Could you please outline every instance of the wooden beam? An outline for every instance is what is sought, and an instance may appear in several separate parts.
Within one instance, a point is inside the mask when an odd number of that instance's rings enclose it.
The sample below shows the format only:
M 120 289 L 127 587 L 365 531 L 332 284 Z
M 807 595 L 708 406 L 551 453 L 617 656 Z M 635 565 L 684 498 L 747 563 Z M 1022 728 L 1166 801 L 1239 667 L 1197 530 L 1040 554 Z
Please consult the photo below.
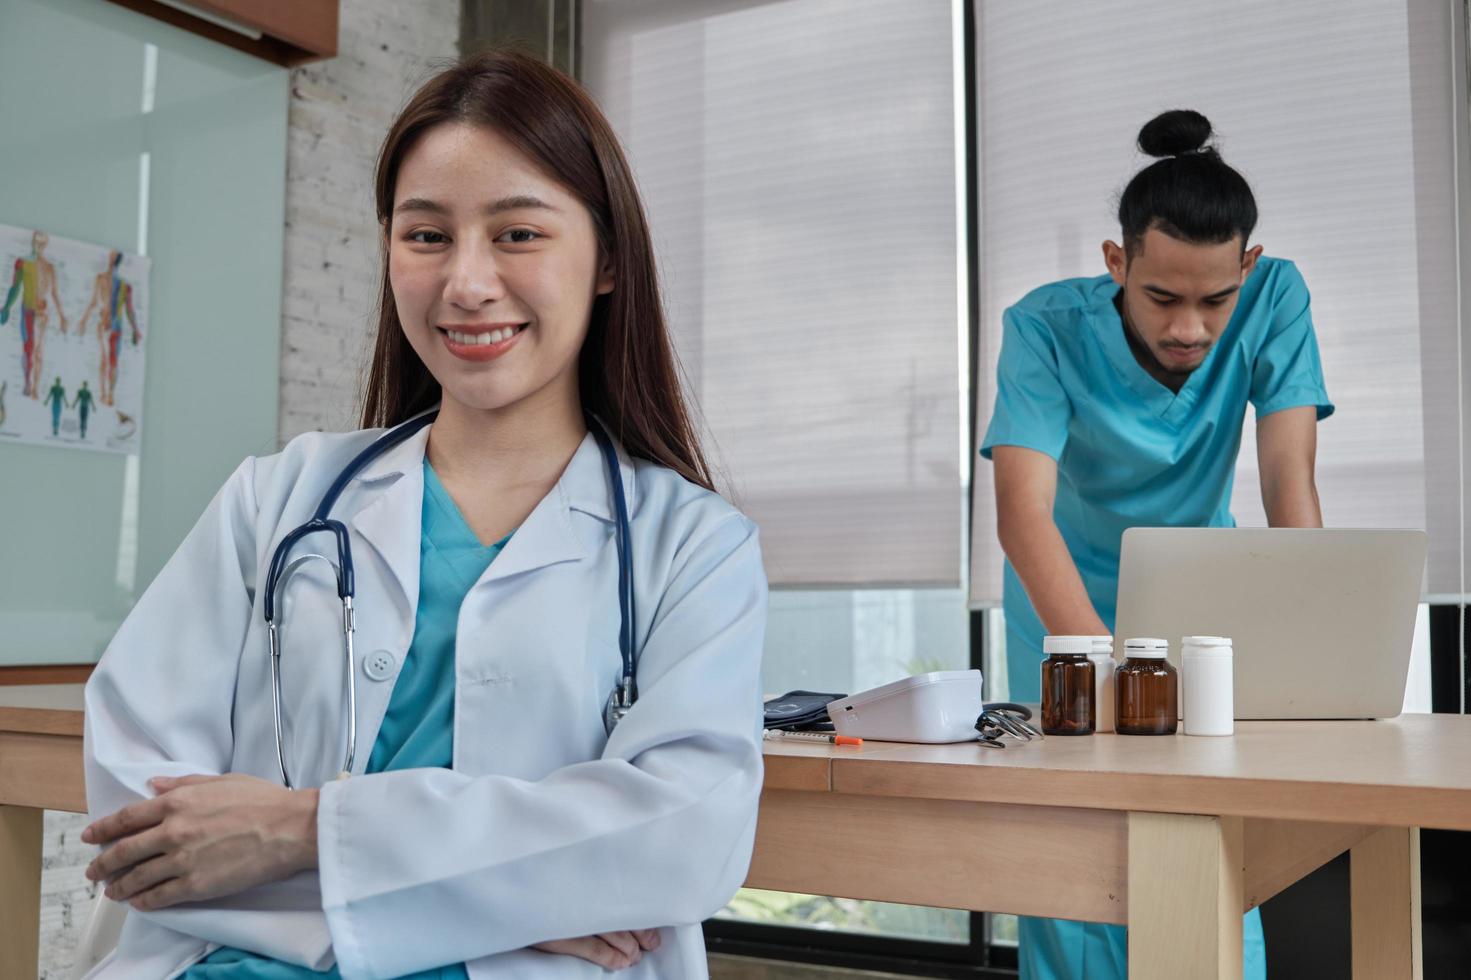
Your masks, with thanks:
M 801 790 L 824 793 L 831 791 L 831 767 L 829 757 L 816 755 L 766 754 L 763 760 L 764 766 L 763 788 L 767 790 Z
M 198 11 L 198 15 L 157 0 L 110 0 L 119 5 L 179 28 L 285 67 L 292 67 L 337 56 L 339 0 L 183 0 L 182 6 Z M 236 25 L 236 29 L 211 21 L 211 17 Z M 260 32 L 257 39 L 241 31 Z
M 1245 878 L 1245 911 L 1257 907 L 1299 880 L 1351 848 L 1376 831 L 1376 827 L 1251 818 L 1244 821 Z
M 13 978 L 35 977 L 38 973 L 43 822 L 43 811 L 27 807 L 0 805 L 0 909 L 4 910 L 0 917 L 0 977 Z
M 1423 973 L 1421 918 L 1419 830 L 1415 828 L 1381 828 L 1353 848 L 1350 857 L 1352 948 L 1352 973 L 1355 980 L 1421 980 Z
M 0 799 L 19 806 L 86 813 L 86 800 L 82 758 L 82 742 L 81 737 L 0 731 Z M 0 977 L 9 978 L 12 974 L 0 971 Z
M 85 683 L 95 668 L 95 664 L 62 664 L 58 665 L 36 665 L 0 666 L 0 686 L 68 684 Z
M 746 885 L 751 887 L 931 906 L 1124 923 L 1127 897 L 1126 815 L 1119 812 L 1052 807 L 850 796 L 844 794 L 770 790 L 762 794 L 757 843 Z
M 1128 948 L 1130 980 L 1239 980 L 1243 970 L 1242 928 L 1244 848 L 1242 818 L 1134 812 L 1128 818 Z

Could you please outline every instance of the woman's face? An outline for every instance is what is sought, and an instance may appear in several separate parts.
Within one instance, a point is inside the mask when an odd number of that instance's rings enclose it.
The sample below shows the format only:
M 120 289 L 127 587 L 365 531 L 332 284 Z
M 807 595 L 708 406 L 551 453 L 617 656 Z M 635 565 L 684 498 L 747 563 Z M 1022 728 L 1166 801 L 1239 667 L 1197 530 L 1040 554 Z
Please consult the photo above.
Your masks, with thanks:
M 584 205 L 492 129 L 455 122 L 430 129 L 406 155 L 399 169 L 387 234 L 390 284 L 405 336 L 443 389 L 444 397 L 476 410 L 501 410 L 533 398 L 554 403 L 577 398 L 577 363 L 595 296 L 612 291 L 613 279 L 598 245 L 591 217 Z

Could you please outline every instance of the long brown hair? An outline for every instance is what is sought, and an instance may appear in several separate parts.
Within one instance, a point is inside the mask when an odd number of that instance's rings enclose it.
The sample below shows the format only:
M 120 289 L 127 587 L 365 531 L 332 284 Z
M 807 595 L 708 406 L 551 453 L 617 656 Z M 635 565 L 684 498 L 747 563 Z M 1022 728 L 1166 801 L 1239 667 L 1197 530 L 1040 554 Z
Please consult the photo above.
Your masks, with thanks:
M 414 95 L 389 130 L 380 153 L 375 176 L 376 211 L 385 232 L 377 334 L 364 396 L 362 426 L 392 426 L 432 406 L 441 397 L 439 385 L 406 340 L 390 287 L 386 238 L 399 168 L 406 154 L 429 129 L 445 123 L 470 123 L 492 129 L 581 200 L 590 213 L 602 252 L 612 266 L 614 290 L 595 299 L 579 363 L 579 387 L 583 408 L 599 417 L 630 454 L 664 465 L 709 490 L 714 486 L 682 388 L 659 291 L 656 267 L 645 214 L 629 166 L 614 133 L 592 98 L 572 79 L 528 55 L 510 50 L 492 50 L 469 57 L 432 78 Z

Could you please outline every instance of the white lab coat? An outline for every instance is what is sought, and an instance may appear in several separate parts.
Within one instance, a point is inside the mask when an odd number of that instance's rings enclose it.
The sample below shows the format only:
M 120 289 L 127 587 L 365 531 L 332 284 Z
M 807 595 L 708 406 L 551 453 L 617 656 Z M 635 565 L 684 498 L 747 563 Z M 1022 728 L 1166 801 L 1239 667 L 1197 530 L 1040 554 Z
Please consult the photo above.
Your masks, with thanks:
M 305 564 L 286 592 L 282 665 L 288 766 L 297 785 L 320 785 L 319 870 L 223 899 L 128 916 L 118 946 L 91 977 L 171 977 L 222 943 L 323 970 L 336 960 L 345 977 L 392 977 L 446 963 L 466 961 L 471 978 L 574 978 L 606 975 L 590 962 L 526 949 L 538 941 L 661 926 L 662 946 L 620 977 L 688 980 L 707 976 L 700 922 L 723 907 L 744 879 L 752 848 L 761 778 L 759 673 L 767 595 L 755 526 L 724 501 L 662 467 L 619 454 L 631 520 L 639 701 L 608 738 L 601 709 L 621 671 L 613 506 L 603 456 L 589 433 L 562 476 L 463 600 L 456 641 L 453 768 L 404 770 L 334 781 L 346 745 L 339 603 L 330 570 L 321 561 Z M 86 688 L 86 786 L 93 820 L 147 796 L 150 776 L 240 772 L 278 781 L 262 585 L 276 542 L 311 516 L 327 486 L 375 434 L 368 432 L 301 435 L 275 456 L 244 461 L 118 630 Z M 357 748 L 353 772 L 362 774 L 415 627 L 426 429 L 369 465 L 344 491 L 332 513 L 348 527 L 356 573 Z M 330 535 L 317 535 L 293 551 L 335 554 Z

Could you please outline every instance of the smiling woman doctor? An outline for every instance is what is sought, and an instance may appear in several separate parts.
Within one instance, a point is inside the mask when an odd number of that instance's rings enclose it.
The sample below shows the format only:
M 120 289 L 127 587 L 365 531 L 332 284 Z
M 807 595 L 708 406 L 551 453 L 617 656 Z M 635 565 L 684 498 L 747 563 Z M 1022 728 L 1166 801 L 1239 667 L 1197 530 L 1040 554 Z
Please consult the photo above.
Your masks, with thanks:
M 247 460 L 227 482 L 108 647 L 86 690 L 87 841 L 105 846 L 87 873 L 130 907 L 118 946 L 96 977 L 295 978 L 330 969 L 346 977 L 575 977 L 627 966 L 632 976 L 689 979 L 707 974 L 700 922 L 721 908 L 745 878 L 761 782 L 759 669 L 767 593 L 754 525 L 715 494 L 680 391 L 642 208 L 617 140 L 593 103 L 571 80 L 527 57 L 500 52 L 471 59 L 429 80 L 388 132 L 374 188 L 384 243 L 384 285 L 363 425 L 400 428 L 403 439 L 352 465 L 383 431 L 301 435 L 275 456 Z M 354 563 L 354 597 L 327 562 L 345 542 Z M 321 508 L 344 527 L 286 540 Z M 267 588 L 276 551 L 285 584 Z M 273 638 L 280 641 L 279 688 L 273 675 Z

